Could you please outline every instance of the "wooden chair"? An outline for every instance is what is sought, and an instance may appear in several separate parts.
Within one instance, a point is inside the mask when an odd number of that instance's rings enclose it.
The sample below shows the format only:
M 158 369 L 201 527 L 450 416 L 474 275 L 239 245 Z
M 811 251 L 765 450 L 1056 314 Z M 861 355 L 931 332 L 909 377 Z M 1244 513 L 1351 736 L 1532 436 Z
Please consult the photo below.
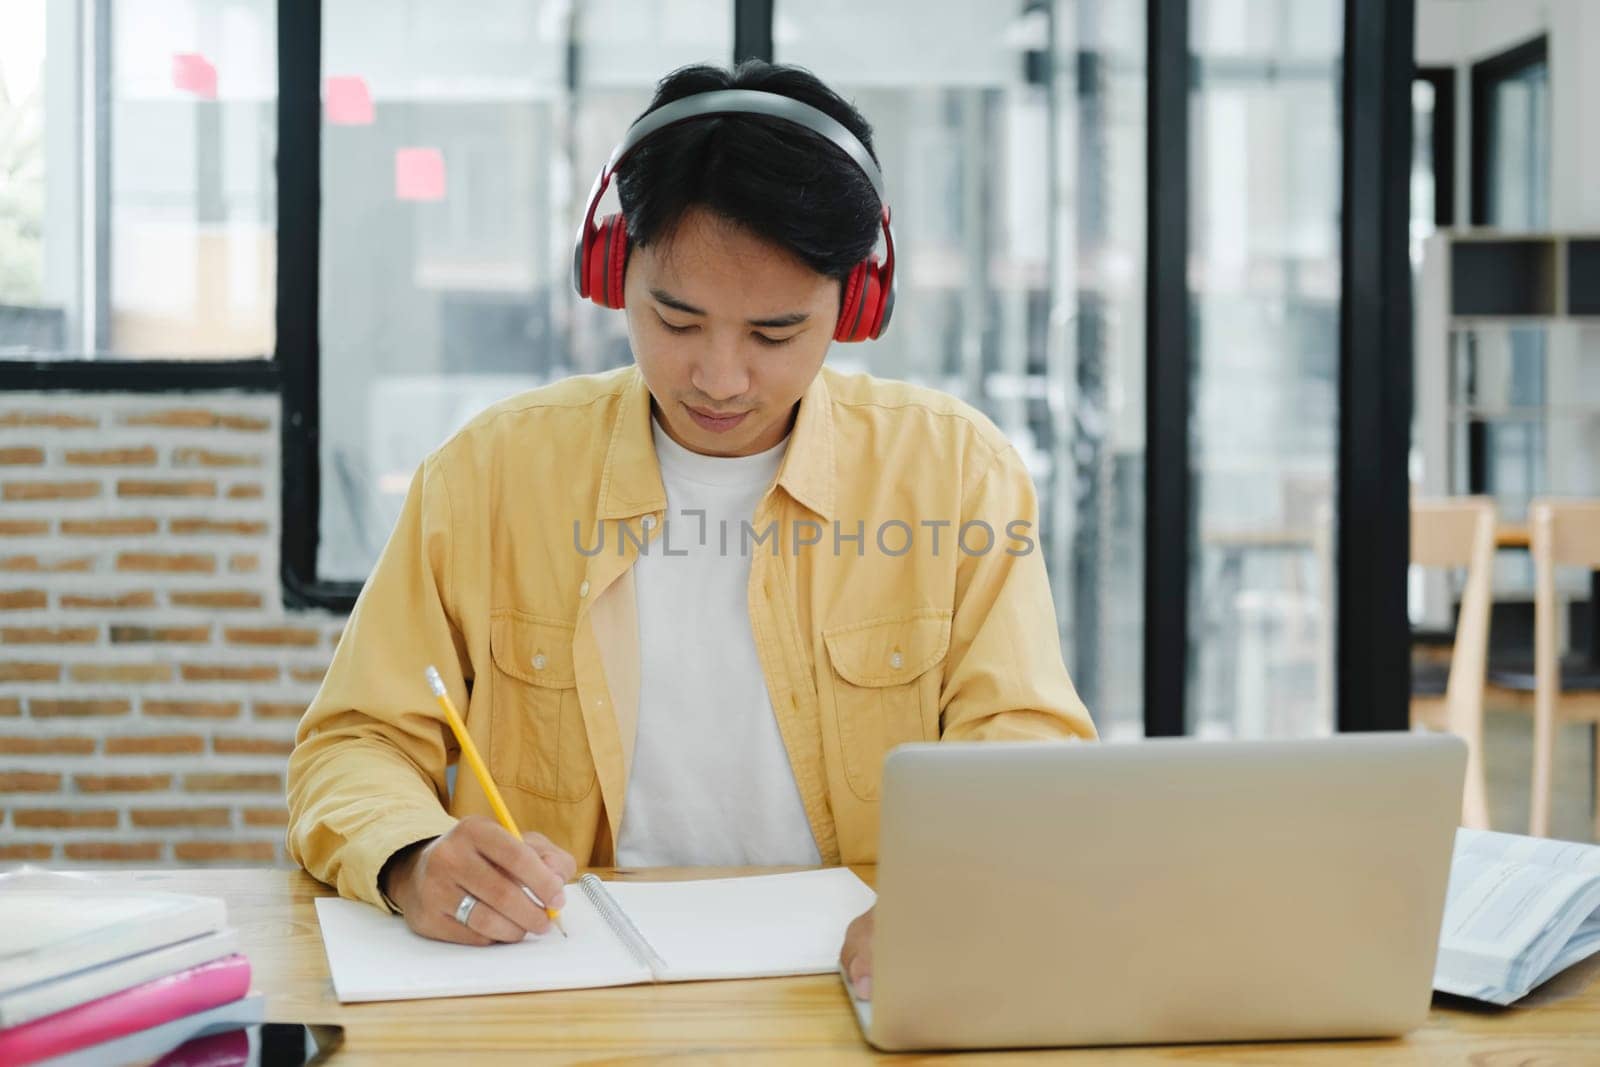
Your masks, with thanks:
M 1534 501 L 1529 510 L 1530 549 L 1535 571 L 1535 617 L 1534 660 L 1531 672 L 1520 664 L 1490 671 L 1490 684 L 1513 693 L 1533 693 L 1534 736 L 1529 834 L 1543 837 L 1549 834 L 1552 768 L 1557 724 L 1567 722 L 1600 722 L 1600 665 L 1587 653 L 1561 658 L 1555 569 L 1564 565 L 1600 570 L 1600 501 L 1563 501 L 1544 499 Z M 1597 781 L 1595 837 L 1600 841 L 1600 781 Z M 1596 755 L 1600 758 L 1600 740 L 1596 740 Z
M 1468 760 L 1463 800 L 1462 825 L 1487 830 L 1489 823 L 1483 756 L 1483 716 L 1496 523 L 1494 506 L 1486 496 L 1432 500 L 1416 499 L 1411 504 L 1411 562 L 1424 567 L 1466 567 L 1466 577 L 1449 665 L 1413 664 L 1411 722 L 1455 733 L 1468 743 Z

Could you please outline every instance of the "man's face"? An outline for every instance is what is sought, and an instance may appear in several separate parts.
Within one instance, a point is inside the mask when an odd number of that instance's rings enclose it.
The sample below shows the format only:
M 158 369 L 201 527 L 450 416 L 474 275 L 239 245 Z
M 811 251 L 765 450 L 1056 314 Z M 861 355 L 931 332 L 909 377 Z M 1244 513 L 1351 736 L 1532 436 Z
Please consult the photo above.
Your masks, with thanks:
M 625 276 L 625 305 L 632 351 L 654 400 L 656 416 L 671 439 L 697 453 L 720 456 L 749 456 L 777 445 L 788 432 L 797 403 L 820 370 L 839 312 L 840 286 L 836 279 L 814 272 L 798 258 L 702 208 L 690 208 L 669 243 L 631 248 Z

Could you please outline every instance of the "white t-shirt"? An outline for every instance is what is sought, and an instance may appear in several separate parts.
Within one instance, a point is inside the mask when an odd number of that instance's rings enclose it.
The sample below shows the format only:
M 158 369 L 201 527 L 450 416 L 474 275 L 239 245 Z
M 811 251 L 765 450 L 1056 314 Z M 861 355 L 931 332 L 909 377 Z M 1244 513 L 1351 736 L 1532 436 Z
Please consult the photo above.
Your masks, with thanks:
M 742 530 L 777 474 L 787 441 L 759 454 L 733 458 L 704 456 L 681 447 L 653 422 L 654 441 L 668 503 L 662 530 L 635 563 L 641 673 L 637 732 L 617 851 L 619 866 L 730 866 L 815 865 L 821 863 L 765 684 L 750 625 L 747 600 L 750 565 Z

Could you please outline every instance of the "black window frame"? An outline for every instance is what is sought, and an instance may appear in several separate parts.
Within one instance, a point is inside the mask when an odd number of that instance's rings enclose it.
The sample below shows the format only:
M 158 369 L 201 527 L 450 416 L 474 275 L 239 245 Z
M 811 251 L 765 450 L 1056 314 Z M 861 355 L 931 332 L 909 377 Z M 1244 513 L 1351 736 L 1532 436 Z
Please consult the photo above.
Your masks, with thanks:
M 1456 134 L 1457 70 L 1451 66 L 1418 67 L 1415 80 L 1428 83 L 1434 91 L 1434 107 L 1430 141 L 1435 192 L 1434 221 L 1436 227 L 1442 229 L 1454 227 L 1456 218 Z
M 285 606 L 350 612 L 362 583 L 328 581 L 317 578 L 316 563 L 320 524 L 320 308 L 322 0 L 280 1 L 278 7 L 279 131 L 278 173 L 277 348 L 282 367 L 280 568 Z
M 1411 299 L 1407 245 L 1415 0 L 1345 0 L 1343 61 L 1343 194 L 1338 526 L 1337 723 L 1340 730 L 1406 729 L 1409 716 L 1409 626 L 1404 598 L 1410 526 L 1406 473 L 1411 403 Z M 282 394 L 281 565 L 286 606 L 349 612 L 362 583 L 322 581 L 315 575 L 320 516 L 319 389 L 321 66 L 322 0 L 278 4 L 277 283 L 276 335 L 273 358 L 220 362 L 0 361 L 0 390 L 175 392 L 228 389 Z M 1188 35 L 1189 0 L 1146 0 L 1148 129 L 1144 690 L 1146 735 L 1185 733 L 1191 531 L 1194 524 L 1189 429 L 1194 308 L 1187 285 L 1189 97 L 1196 79 Z M 734 58 L 771 58 L 774 0 L 734 0 Z
M 1473 64 L 1470 73 L 1471 110 L 1470 178 L 1471 221 L 1474 226 L 1488 226 L 1493 174 L 1491 163 L 1493 134 L 1490 103 L 1494 90 L 1500 83 L 1541 65 L 1548 67 L 1549 57 L 1548 36 L 1543 34 Z
M 1337 595 L 1335 631 L 1337 729 L 1342 732 L 1407 730 L 1410 723 L 1411 664 L 1407 588 L 1410 548 L 1410 491 L 1408 467 L 1414 385 L 1412 283 L 1409 253 L 1410 181 L 1413 141 L 1411 94 L 1415 63 L 1415 9 L 1411 0 L 1345 0 L 1343 67 L 1340 358 L 1336 523 Z

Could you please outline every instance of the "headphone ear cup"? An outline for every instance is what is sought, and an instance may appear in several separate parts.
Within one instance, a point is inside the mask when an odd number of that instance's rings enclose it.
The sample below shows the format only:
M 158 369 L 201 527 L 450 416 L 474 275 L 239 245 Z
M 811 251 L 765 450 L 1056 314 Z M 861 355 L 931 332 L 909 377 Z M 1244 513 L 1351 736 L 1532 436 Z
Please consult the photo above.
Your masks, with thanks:
M 601 291 L 603 284 L 602 272 L 598 269 L 603 258 L 605 219 L 601 219 L 601 225 L 595 227 L 586 241 L 583 251 L 582 275 L 583 279 L 582 294 L 588 299 L 596 303 L 601 303 Z
M 874 323 L 872 337 L 876 339 L 881 337 L 887 329 L 894 310 L 896 298 L 896 288 L 894 282 L 894 267 L 891 260 L 876 272 L 879 289 L 879 308 Z
M 608 274 L 608 285 L 606 293 L 606 307 L 621 309 L 625 305 L 624 281 L 628 241 L 626 218 L 620 213 L 608 217 L 611 253 Z
M 866 267 L 861 300 L 863 309 L 859 328 L 856 339 L 862 341 L 876 339 L 879 333 L 884 311 L 884 290 L 881 271 L 876 259 L 871 259 Z
M 622 286 L 622 269 L 626 261 L 626 222 L 620 214 L 610 214 L 601 219 L 583 251 L 584 294 L 592 301 L 602 307 L 619 308 L 623 305 Z
M 855 266 L 847 277 L 843 286 L 840 311 L 833 339 L 843 342 L 857 341 L 856 333 L 861 315 L 861 302 L 866 276 L 866 263 L 860 263 Z
M 845 288 L 845 298 L 835 333 L 835 339 L 844 342 L 857 342 L 875 339 L 879 334 L 885 319 L 887 290 L 883 270 L 876 257 L 870 257 L 852 270 Z

